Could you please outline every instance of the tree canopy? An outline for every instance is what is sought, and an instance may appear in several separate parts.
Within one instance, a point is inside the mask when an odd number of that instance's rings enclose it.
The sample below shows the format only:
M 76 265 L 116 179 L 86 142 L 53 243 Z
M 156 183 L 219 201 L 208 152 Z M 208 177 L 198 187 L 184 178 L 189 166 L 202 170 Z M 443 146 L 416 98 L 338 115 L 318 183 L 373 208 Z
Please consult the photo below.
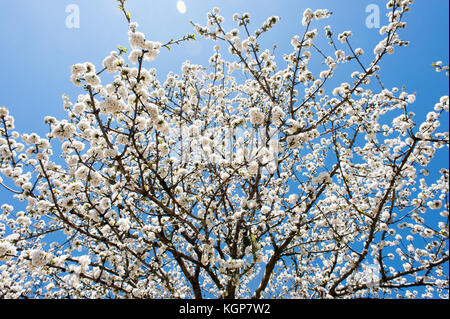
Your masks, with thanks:
M 448 127 L 440 127 L 440 119 L 449 113 L 449 96 L 437 97 L 424 121 L 416 123 L 414 111 L 416 95 L 401 88 L 385 88 L 379 61 L 408 42 L 400 38 L 398 31 L 406 27 L 404 20 L 413 0 L 388 0 L 388 20 L 379 30 L 384 39 L 372 50 L 353 47 L 352 31 L 334 34 L 331 26 L 322 31 L 314 28 L 316 20 L 328 18 L 332 13 L 325 9 L 303 11 L 303 33 L 291 38 L 292 51 L 281 55 L 273 48 L 263 48 L 260 40 L 279 22 L 279 16 L 269 17 L 261 27 L 252 30 L 249 12 L 232 16 L 237 28 L 225 31 L 218 7 L 209 12 L 206 25 L 192 23 L 195 33 L 164 43 L 148 40 L 125 7 L 125 0 L 118 1 L 129 27 L 129 47 L 120 47 L 104 59 L 101 68 L 89 62 L 74 64 L 69 78 L 81 91 L 75 101 L 63 95 L 67 119 L 44 118 L 49 131 L 45 136 L 16 132 L 12 113 L 5 107 L 0 108 L 0 184 L 25 205 L 19 212 L 9 202 L 0 207 L 0 298 L 269 298 L 448 297 L 448 216 L 449 170 L 434 160 L 436 153 L 448 151 L 449 140 Z M 205 66 L 184 62 L 181 74 L 169 73 L 163 80 L 151 64 L 166 48 L 202 37 L 218 42 Z M 350 63 L 356 70 L 339 81 L 340 85 L 330 88 L 340 67 Z M 315 43 L 318 37 L 325 37 L 330 45 L 319 48 Z M 321 60 L 322 70 L 309 68 L 312 59 Z M 438 61 L 432 66 L 448 75 L 448 68 Z M 373 56 L 371 63 L 365 66 L 362 55 Z M 427 182 L 430 170 L 436 181 Z M 104 78 L 112 77 L 111 83 L 104 83 Z

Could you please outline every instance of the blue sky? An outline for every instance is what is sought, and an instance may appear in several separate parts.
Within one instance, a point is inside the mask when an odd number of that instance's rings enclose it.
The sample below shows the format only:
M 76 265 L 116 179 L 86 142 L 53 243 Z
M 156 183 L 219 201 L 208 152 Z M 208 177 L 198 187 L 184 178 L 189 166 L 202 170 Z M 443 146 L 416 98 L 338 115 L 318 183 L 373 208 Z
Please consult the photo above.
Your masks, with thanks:
M 0 104 L 8 107 L 15 118 L 16 129 L 20 132 L 45 134 L 49 128 L 42 121 L 47 114 L 63 120 L 67 116 L 62 106 L 61 94 L 67 94 L 73 101 L 84 91 L 70 83 L 70 68 L 74 63 L 90 61 L 100 70 L 103 59 L 119 45 L 128 47 L 128 26 L 116 0 L 26 0 L 2 1 L 0 16 L 0 65 L 2 73 L 0 77 Z M 279 0 L 184 0 L 187 10 L 183 15 L 177 9 L 177 0 L 128 0 L 127 5 L 133 20 L 139 22 L 139 30 L 145 33 L 148 39 L 165 43 L 172 38 L 177 39 L 188 33 L 194 32 L 191 21 L 205 25 L 206 13 L 216 6 L 221 8 L 221 14 L 226 18 L 225 26 L 228 30 L 236 26 L 232 18 L 234 13 L 250 12 L 252 19 L 252 27 L 257 28 L 271 15 L 281 16 L 280 22 L 263 38 L 263 45 L 270 49 L 277 43 L 278 62 L 283 54 L 291 52 L 290 41 L 293 35 L 304 33 L 301 18 L 305 8 L 319 9 L 326 8 L 334 13 L 331 18 L 317 21 L 312 25 L 322 33 L 324 25 L 331 25 L 335 35 L 347 30 L 353 30 L 352 47 L 362 47 L 366 53 L 362 59 L 367 66 L 373 57 L 373 49 L 382 38 L 378 29 L 366 27 L 366 7 L 371 4 L 379 5 L 381 25 L 387 24 L 385 0 Z M 382 80 L 387 88 L 406 86 L 407 93 L 417 92 L 417 100 L 409 109 L 417 114 L 418 122 L 429 112 L 442 95 L 448 95 L 448 77 L 433 70 L 431 63 L 441 60 L 447 65 L 449 60 L 449 2 L 445 0 L 416 0 L 410 13 L 406 14 L 407 29 L 400 32 L 401 38 L 412 42 L 407 48 L 397 48 L 394 55 L 386 56 L 380 65 Z M 188 60 L 197 64 L 207 65 L 214 42 L 197 37 L 197 41 L 174 46 L 170 52 L 163 49 L 157 59 L 145 66 L 157 68 L 160 79 L 164 79 L 168 71 L 179 73 L 182 62 Z M 65 9 L 72 4 L 78 6 L 80 17 L 79 28 L 67 28 L 66 21 L 69 14 Z M 333 78 L 334 84 L 349 80 L 349 74 L 359 68 L 352 62 L 342 68 L 346 71 Z M 328 56 L 335 54 L 323 39 L 318 44 Z M 440 152 L 442 162 L 448 163 L 448 152 Z M 0 189 L 0 199 L 10 197 Z M 311 71 L 319 73 L 324 68 L 317 64 L 317 69 Z M 448 117 L 442 123 L 448 131 Z
M 65 116 L 61 102 L 61 96 L 64 92 L 74 99 L 81 91 L 70 83 L 70 68 L 74 63 L 91 61 L 100 69 L 103 58 L 119 45 L 127 46 L 127 25 L 114 0 L 17 0 L 13 1 L 3 1 L 0 13 L 0 64 L 2 72 L 0 79 L 0 105 L 6 105 L 16 119 L 17 128 L 21 131 L 43 131 L 43 116 L 52 115 L 61 119 Z M 368 15 L 365 11 L 367 4 L 379 4 L 382 26 L 387 12 L 384 0 L 304 0 L 300 1 L 288 0 L 185 0 L 187 10 L 185 14 L 180 14 L 176 7 L 177 0 L 128 0 L 128 7 L 134 20 L 139 22 L 140 28 L 150 39 L 165 43 L 172 38 L 178 38 L 193 30 L 189 20 L 203 24 L 206 20 L 206 13 L 216 6 L 220 7 L 228 28 L 234 27 L 233 13 L 251 12 L 253 26 L 258 27 L 268 16 L 275 15 L 281 16 L 281 22 L 264 38 L 269 48 L 274 43 L 278 44 L 280 54 L 289 52 L 291 35 L 302 32 L 301 15 L 305 8 L 326 8 L 335 13 L 330 19 L 321 20 L 316 26 L 320 31 L 327 24 L 331 25 L 336 33 L 351 29 L 354 34 L 352 41 L 353 46 L 362 48 L 367 52 L 366 60 L 372 59 L 372 49 L 381 39 L 377 29 L 368 29 L 364 23 Z M 449 3 L 445 0 L 418 0 L 413 4 L 411 12 L 406 16 L 407 28 L 402 34 L 403 38 L 411 41 L 411 45 L 406 48 L 397 49 L 395 55 L 387 57 L 381 65 L 384 83 L 388 87 L 405 85 L 408 92 L 418 92 L 416 106 L 421 110 L 434 104 L 440 96 L 448 93 L 448 78 L 441 74 L 436 74 L 431 67 L 431 63 L 440 60 L 448 64 L 448 17 Z M 176 47 L 170 52 L 164 51 L 150 66 L 156 67 L 161 78 L 170 71 L 179 72 L 181 64 L 186 58 L 195 63 L 206 64 L 211 51 L 212 43 L 200 40 L 196 42 Z M 67 15 L 65 8 L 70 4 L 76 4 L 80 10 L 80 28 L 67 29 L 65 22 Z

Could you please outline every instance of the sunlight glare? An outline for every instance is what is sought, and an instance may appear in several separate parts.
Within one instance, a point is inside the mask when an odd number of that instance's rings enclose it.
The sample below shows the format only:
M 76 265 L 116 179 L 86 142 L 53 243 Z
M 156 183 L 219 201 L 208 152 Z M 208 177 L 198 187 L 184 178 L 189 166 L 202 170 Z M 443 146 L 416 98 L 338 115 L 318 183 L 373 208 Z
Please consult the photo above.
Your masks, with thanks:
M 178 12 L 182 14 L 185 14 L 186 12 L 186 8 L 187 10 L 185 2 L 182 0 L 178 0 L 177 4 L 176 4 Z

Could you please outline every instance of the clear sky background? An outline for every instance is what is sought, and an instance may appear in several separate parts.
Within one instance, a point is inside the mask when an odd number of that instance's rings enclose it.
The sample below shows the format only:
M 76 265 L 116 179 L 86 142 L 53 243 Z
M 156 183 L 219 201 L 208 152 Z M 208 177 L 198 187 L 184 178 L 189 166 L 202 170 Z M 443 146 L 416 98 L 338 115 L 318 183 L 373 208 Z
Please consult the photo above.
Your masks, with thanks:
M 66 93 L 73 99 L 83 91 L 70 83 L 70 68 L 74 63 L 90 61 L 100 70 L 102 59 L 119 45 L 127 46 L 127 23 L 115 0 L 0 0 L 0 104 L 8 107 L 14 117 L 19 131 L 40 132 L 44 129 L 43 116 L 51 115 L 61 119 L 65 117 L 60 95 Z M 127 6 L 134 20 L 140 22 L 139 30 L 145 33 L 149 39 L 164 42 L 181 37 L 186 33 L 194 31 L 189 21 L 205 24 L 207 12 L 215 6 L 219 6 L 229 29 L 235 26 L 232 17 L 233 13 L 249 12 L 252 16 L 252 25 L 257 28 L 271 15 L 281 16 L 279 24 L 264 38 L 269 47 L 277 42 L 279 57 L 290 51 L 290 39 L 295 34 L 302 34 L 301 16 L 305 8 L 309 7 L 313 9 L 326 8 L 335 13 L 331 18 L 322 20 L 314 26 L 322 31 L 324 25 L 331 25 L 336 34 L 346 30 L 352 30 L 354 35 L 351 39 L 353 47 L 361 47 L 366 51 L 365 61 L 371 61 L 373 48 L 382 38 L 376 29 L 367 28 L 365 22 L 368 15 L 365 11 L 367 4 L 379 4 L 382 26 L 386 20 L 385 0 L 217 0 L 185 0 L 186 12 L 182 15 L 177 9 L 177 0 L 127 0 Z M 387 56 L 382 63 L 382 78 L 387 88 L 405 85 L 408 92 L 417 92 L 416 114 L 430 110 L 440 96 L 448 93 L 448 78 L 443 74 L 436 74 L 430 64 L 440 59 L 448 65 L 449 2 L 445 0 L 416 0 L 405 20 L 408 24 L 407 29 L 401 32 L 402 38 L 411 41 L 411 45 L 405 48 L 396 49 L 395 55 Z M 194 43 L 186 43 L 169 51 L 163 50 L 158 59 L 146 67 L 156 67 L 162 79 L 170 71 L 179 72 L 181 63 L 186 60 L 205 65 L 212 52 L 212 42 L 200 40 Z M 65 8 L 70 4 L 76 4 L 80 11 L 80 28 L 67 29 L 65 21 L 68 15 Z M 350 71 L 357 70 L 355 65 Z
M 73 85 L 70 80 L 71 66 L 76 63 L 90 61 L 100 70 L 104 58 L 119 45 L 128 47 L 128 25 L 115 0 L 0 0 L 0 105 L 6 105 L 15 119 L 16 129 L 21 133 L 35 132 L 44 136 L 49 128 L 42 122 L 45 116 L 50 115 L 62 120 L 67 117 L 62 105 L 62 93 L 66 94 L 74 101 L 83 90 Z M 263 45 L 270 49 L 277 43 L 277 63 L 282 67 L 281 55 L 291 52 L 290 40 L 294 34 L 303 34 L 304 28 L 301 24 L 302 12 L 309 7 L 314 10 L 326 8 L 334 13 L 331 18 L 314 21 L 312 27 L 320 31 L 316 44 L 328 55 L 334 56 L 334 52 L 326 42 L 323 27 L 331 24 L 335 36 L 346 30 L 352 30 L 354 36 L 350 38 L 353 48 L 361 47 L 366 52 L 361 61 L 367 66 L 373 58 L 373 49 L 382 38 L 377 28 L 368 28 L 366 7 L 372 3 L 380 7 L 380 25 L 387 24 L 385 0 L 184 0 L 185 10 L 179 10 L 176 0 L 127 0 L 127 7 L 133 20 L 139 23 L 138 30 L 144 32 L 148 39 L 165 43 L 173 38 L 177 39 L 195 31 L 189 21 L 206 25 L 206 13 L 218 6 L 226 20 L 225 27 L 229 30 L 237 26 L 232 19 L 233 13 L 251 13 L 251 26 L 258 29 L 269 16 L 278 15 L 281 21 L 263 37 Z M 400 32 L 400 37 L 411 42 L 408 47 L 396 48 L 395 55 L 385 56 L 381 64 L 381 78 L 386 88 L 405 86 L 408 93 L 418 92 L 416 102 L 408 108 L 417 114 L 417 123 L 421 121 L 443 94 L 448 96 L 449 78 L 442 73 L 436 73 L 430 64 L 440 60 L 447 66 L 449 62 L 449 0 L 416 0 L 410 12 L 404 17 L 408 27 Z M 186 60 L 207 66 L 209 57 L 213 52 L 214 42 L 197 37 L 197 41 L 174 46 L 170 52 L 164 49 L 156 60 L 144 66 L 157 69 L 160 80 L 164 80 L 168 72 L 180 73 L 181 64 Z M 345 81 L 350 82 L 349 74 L 359 68 L 354 62 L 339 66 L 337 74 L 332 80 L 336 86 Z M 65 21 L 70 14 L 65 10 L 70 4 L 79 7 L 79 28 L 68 28 Z M 442 167 L 448 167 L 448 149 L 439 155 L 436 172 Z M 0 204 L 9 200 L 11 194 L 0 188 Z M 319 64 L 310 66 L 316 75 L 325 68 Z M 448 132 L 448 115 L 441 123 Z
M 48 127 L 42 122 L 45 116 L 50 115 L 60 119 L 67 118 L 62 106 L 61 94 L 66 94 L 74 101 L 82 89 L 74 86 L 70 80 L 71 66 L 76 63 L 90 61 L 100 70 L 103 59 L 119 45 L 128 47 L 127 23 L 115 0 L 0 0 L 0 105 L 6 105 L 16 120 L 16 127 L 19 132 L 46 134 Z M 315 21 L 312 27 L 319 29 L 322 42 L 317 43 L 329 56 L 335 54 L 325 42 L 322 29 L 326 25 L 331 25 L 336 36 L 346 30 L 352 30 L 354 36 L 350 38 L 353 48 L 362 47 L 366 53 L 362 59 L 368 66 L 373 57 L 373 48 L 382 38 L 378 29 L 366 27 L 366 7 L 370 4 L 380 5 L 381 26 L 387 23 L 385 0 L 184 0 L 185 12 L 181 13 L 177 8 L 177 0 L 127 0 L 127 6 L 133 20 L 139 22 L 139 30 L 145 33 L 148 39 L 165 43 L 172 38 L 176 39 L 194 31 L 189 21 L 206 25 L 206 14 L 215 6 L 221 8 L 221 13 L 226 19 L 225 26 L 229 29 L 236 27 L 232 14 L 247 12 L 251 13 L 253 29 L 259 27 L 269 16 L 278 15 L 282 19 L 263 39 L 265 46 L 271 49 L 273 44 L 277 44 L 278 62 L 283 54 L 291 52 L 290 41 L 293 35 L 304 33 L 301 18 L 305 8 L 319 9 L 326 8 L 334 13 L 331 18 Z M 449 0 L 416 0 L 410 13 L 406 14 L 407 29 L 400 32 L 401 38 L 412 42 L 407 48 L 397 48 L 394 55 L 386 56 L 380 65 L 382 80 L 387 88 L 406 86 L 407 93 L 417 92 L 417 100 L 410 108 L 420 120 L 429 112 L 442 95 L 448 95 L 449 78 L 433 69 L 430 64 L 441 59 L 447 66 L 449 62 Z M 186 60 L 207 66 L 214 42 L 197 37 L 198 41 L 174 46 L 170 52 L 164 49 L 156 60 L 145 66 L 157 68 L 160 79 L 165 79 L 166 74 L 171 71 L 179 73 L 182 62 Z M 80 20 L 79 28 L 68 28 L 65 23 L 68 16 L 66 9 L 71 3 L 79 8 Z M 333 78 L 337 86 L 342 81 L 350 81 L 349 74 L 358 69 L 354 62 L 343 66 L 349 71 Z M 317 64 L 317 69 L 311 71 L 319 73 L 324 67 Z M 448 155 L 443 154 L 442 163 L 448 163 Z M 448 117 L 443 124 L 448 131 Z M 0 200 L 5 198 L 1 189 Z
M 16 129 L 22 133 L 36 132 L 44 136 L 48 129 L 43 120 L 48 114 L 59 119 L 67 118 L 62 106 L 61 94 L 65 93 L 74 101 L 83 90 L 73 85 L 70 80 L 71 66 L 76 63 L 90 61 L 100 70 L 102 60 L 119 45 L 128 47 L 128 25 L 115 0 L 0 0 L 0 105 L 6 105 L 15 119 Z M 253 27 L 258 28 L 269 16 L 278 15 L 282 19 L 264 38 L 264 42 L 270 49 L 276 42 L 278 57 L 291 51 L 290 40 L 294 34 L 303 34 L 304 28 L 301 24 L 302 13 L 309 6 L 312 10 L 325 8 L 334 13 L 331 18 L 315 22 L 313 27 L 319 30 L 323 39 L 323 26 L 331 25 L 336 36 L 346 30 L 353 30 L 353 36 L 350 40 L 354 48 L 361 47 L 366 53 L 363 59 L 367 66 L 373 57 L 373 49 L 382 38 L 377 28 L 368 29 L 365 22 L 368 15 L 365 10 L 368 4 L 380 5 L 381 25 L 387 24 L 385 0 L 185 0 L 186 12 L 182 13 L 177 9 L 177 0 L 127 0 L 127 9 L 131 12 L 132 20 L 140 23 L 138 30 L 144 32 L 148 39 L 165 43 L 172 38 L 177 39 L 194 31 L 189 20 L 206 25 L 206 13 L 216 6 L 221 8 L 221 13 L 226 19 L 225 25 L 228 29 L 235 28 L 232 14 L 247 12 L 251 14 Z M 416 0 L 410 13 L 404 17 L 408 27 L 400 33 L 401 38 L 412 42 L 407 48 L 397 48 L 394 55 L 386 56 L 381 64 L 381 78 L 387 88 L 406 86 L 407 93 L 417 92 L 416 102 L 408 108 L 421 119 L 430 111 L 442 95 L 448 95 L 449 78 L 443 74 L 435 72 L 431 64 L 441 59 L 445 65 L 449 65 L 449 0 Z M 207 65 L 214 43 L 197 37 L 198 41 L 174 46 L 170 52 L 163 49 L 158 59 L 145 66 L 156 68 L 161 80 L 171 71 L 179 73 L 182 62 L 188 60 L 197 64 Z M 80 11 L 80 27 L 71 29 L 66 27 L 66 7 L 71 4 L 77 5 Z M 440 154 L 436 168 L 448 167 L 448 148 Z M 9 193 L 0 188 L 0 203 L 11 202 Z M 348 75 L 358 67 L 352 63 L 347 76 L 336 80 L 349 81 Z M 442 124 L 448 132 L 448 114 Z M 333 51 L 328 50 L 327 55 L 334 55 Z M 320 72 L 324 67 L 312 71 Z M 325 42 L 322 47 L 329 49 Z

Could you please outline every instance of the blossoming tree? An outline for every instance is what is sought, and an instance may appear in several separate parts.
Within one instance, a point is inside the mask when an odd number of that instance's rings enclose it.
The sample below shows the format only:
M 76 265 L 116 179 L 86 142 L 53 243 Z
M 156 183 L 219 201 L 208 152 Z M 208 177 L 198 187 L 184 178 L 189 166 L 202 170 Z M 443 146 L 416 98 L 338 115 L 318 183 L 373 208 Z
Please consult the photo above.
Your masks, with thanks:
M 184 62 L 181 75 L 169 74 L 162 82 L 148 65 L 165 47 L 195 38 L 194 34 L 165 44 L 148 40 L 119 0 L 129 25 L 130 53 L 124 47 L 105 58 L 101 70 L 89 62 L 73 65 L 71 80 L 81 91 L 74 103 L 63 96 L 68 119 L 44 118 L 50 132 L 45 136 L 15 132 L 13 117 L 5 107 L 0 108 L 0 157 L 1 185 L 23 203 L 24 211 L 16 211 L 10 203 L 2 205 L 0 221 L 0 297 L 57 298 L 75 297 L 98 298 L 342 298 L 368 296 L 413 297 L 448 297 L 448 171 L 432 161 L 437 151 L 449 148 L 448 128 L 439 129 L 440 119 L 449 109 L 449 96 L 439 97 L 423 123 L 416 123 L 412 111 L 415 95 L 396 88 L 389 90 L 381 83 L 379 62 L 397 46 L 408 45 L 397 33 L 413 0 L 389 0 L 388 24 L 379 29 L 384 38 L 374 49 L 372 62 L 366 66 L 361 60 L 364 50 L 351 47 L 351 31 L 335 36 L 330 26 L 321 35 L 313 23 L 332 14 L 326 10 L 306 10 L 303 15 L 304 33 L 292 38 L 292 52 L 276 60 L 273 50 L 263 49 L 260 40 L 280 19 L 272 16 L 258 29 L 250 30 L 250 14 L 234 14 L 237 28 L 227 32 L 218 8 L 208 14 L 207 26 L 194 25 L 197 34 L 222 44 L 229 52 L 221 52 L 217 44 L 207 67 Z M 343 63 L 353 64 L 356 70 L 343 83 L 327 92 L 327 84 Z M 308 66 L 313 56 L 323 61 L 323 71 L 312 72 Z M 318 48 L 315 43 L 318 36 L 326 37 L 330 47 Z M 100 78 L 106 73 L 114 74 L 113 82 L 106 84 Z M 430 184 L 424 176 L 431 170 L 436 179 Z M 437 71 L 449 69 L 437 62 Z

